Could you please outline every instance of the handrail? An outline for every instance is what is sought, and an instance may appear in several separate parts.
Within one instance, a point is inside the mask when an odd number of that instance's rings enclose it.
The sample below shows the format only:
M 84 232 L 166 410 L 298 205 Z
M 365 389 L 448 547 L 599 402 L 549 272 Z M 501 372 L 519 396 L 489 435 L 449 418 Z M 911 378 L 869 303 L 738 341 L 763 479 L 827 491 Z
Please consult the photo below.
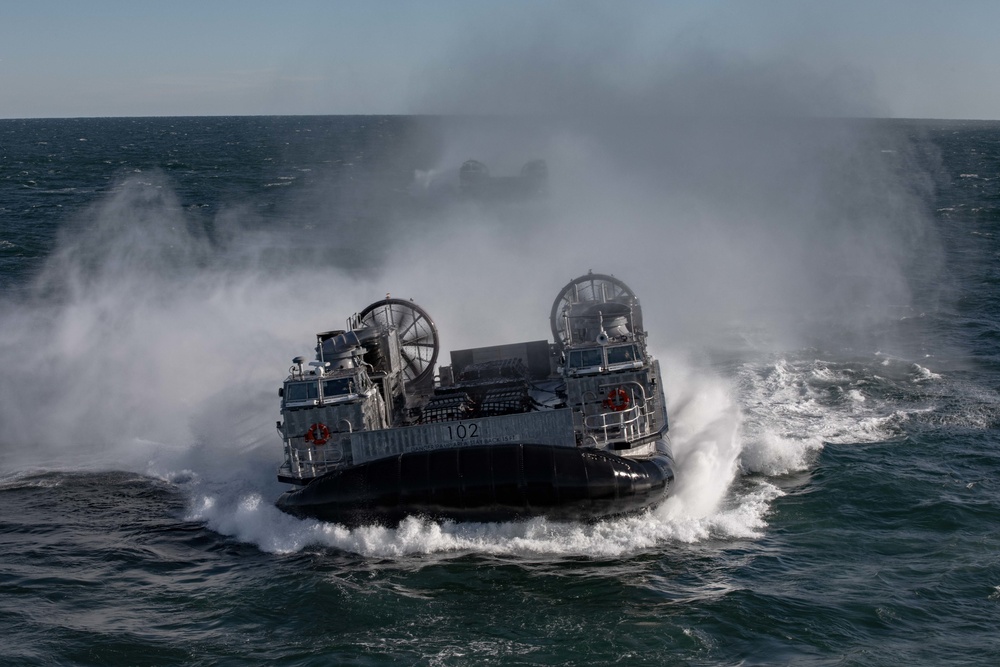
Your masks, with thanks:
M 344 457 L 344 452 L 340 442 L 332 442 L 322 446 L 311 446 L 304 448 L 293 446 L 288 447 L 290 470 L 296 476 L 303 479 L 315 477 L 337 467 Z
M 619 411 L 602 411 L 595 414 L 584 416 L 583 424 L 595 441 L 606 444 L 615 440 L 633 440 L 651 428 L 652 424 L 648 397 L 642 384 L 635 381 L 603 383 L 598 388 L 611 390 L 621 387 L 629 391 L 630 407 Z

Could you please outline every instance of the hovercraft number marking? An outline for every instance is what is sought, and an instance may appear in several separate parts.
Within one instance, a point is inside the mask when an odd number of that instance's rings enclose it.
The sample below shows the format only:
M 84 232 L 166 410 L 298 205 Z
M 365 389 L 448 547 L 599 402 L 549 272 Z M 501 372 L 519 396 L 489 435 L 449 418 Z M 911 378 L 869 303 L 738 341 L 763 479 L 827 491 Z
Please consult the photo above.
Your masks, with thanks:
M 464 440 L 467 438 L 479 438 L 479 423 L 473 422 L 467 425 L 460 423 L 456 426 L 448 425 L 447 427 L 449 439 L 453 440 L 455 439 Z

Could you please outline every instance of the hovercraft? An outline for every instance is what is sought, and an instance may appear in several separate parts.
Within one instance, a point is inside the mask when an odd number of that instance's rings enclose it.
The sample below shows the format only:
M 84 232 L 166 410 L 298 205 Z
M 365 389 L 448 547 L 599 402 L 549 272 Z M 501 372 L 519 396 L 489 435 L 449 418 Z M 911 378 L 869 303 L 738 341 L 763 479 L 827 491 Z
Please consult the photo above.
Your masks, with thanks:
M 659 365 L 648 352 L 639 301 L 627 284 L 611 275 L 589 273 L 569 282 L 558 295 L 549 314 L 554 342 L 542 340 L 451 351 L 450 365 L 435 367 L 439 354 L 438 330 L 427 312 L 411 301 L 386 297 L 348 319 L 346 329 L 318 333 L 315 360 L 296 357 L 280 391 L 282 420 L 276 424 L 286 453 L 277 478 L 296 487 L 280 496 L 276 506 L 289 514 L 345 524 L 395 524 L 409 515 L 455 521 L 508 521 L 543 516 L 556 520 L 594 520 L 641 511 L 663 500 L 673 480 L 665 402 Z
M 548 192 L 548 172 L 547 163 L 541 159 L 532 160 L 524 164 L 519 174 L 515 176 L 492 176 L 484 163 L 471 159 L 463 163 L 459 171 L 460 191 L 464 197 L 482 200 L 512 200 L 542 197 Z

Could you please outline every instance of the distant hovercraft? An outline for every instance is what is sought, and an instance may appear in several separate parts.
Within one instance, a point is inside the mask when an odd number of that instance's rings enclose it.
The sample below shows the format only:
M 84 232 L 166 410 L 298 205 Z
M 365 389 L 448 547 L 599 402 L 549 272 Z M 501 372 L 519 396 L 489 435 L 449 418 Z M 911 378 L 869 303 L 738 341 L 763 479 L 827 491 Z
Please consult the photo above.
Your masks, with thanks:
M 461 167 L 459 171 L 460 190 L 463 196 L 483 200 L 509 200 L 538 198 L 548 193 L 548 169 L 545 160 L 537 159 L 525 163 L 518 176 L 491 176 L 485 164 L 476 160 L 467 160 Z

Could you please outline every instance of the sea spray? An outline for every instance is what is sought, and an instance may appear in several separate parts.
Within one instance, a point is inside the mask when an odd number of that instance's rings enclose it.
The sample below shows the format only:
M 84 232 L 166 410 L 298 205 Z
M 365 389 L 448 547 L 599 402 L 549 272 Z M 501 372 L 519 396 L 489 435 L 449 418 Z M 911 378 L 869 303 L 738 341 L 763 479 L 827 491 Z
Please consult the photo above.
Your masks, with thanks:
M 291 267 L 283 275 L 246 260 L 247 238 L 235 254 L 211 246 L 180 213 L 165 181 L 128 181 L 83 216 L 71 232 L 66 232 L 38 275 L 33 293 L 7 304 L 0 344 L 0 361 L 8 370 L 0 387 L 0 441 L 24 443 L 3 453 L 19 464 L 75 465 L 82 461 L 137 471 L 166 450 L 185 449 L 202 444 L 218 447 L 220 459 L 231 445 L 238 451 L 272 432 L 277 409 L 270 400 L 292 355 L 310 349 L 304 331 L 329 328 L 329 316 L 301 286 L 316 281 L 332 286 L 323 301 L 332 305 L 352 292 L 355 283 L 334 266 Z
M 855 252 L 858 227 L 885 213 L 891 223 L 868 231 L 872 248 L 887 248 L 927 226 L 917 204 L 904 191 L 888 211 L 867 187 L 857 201 L 824 199 L 822 210 L 810 211 L 808 192 L 839 191 L 846 176 L 836 168 L 798 171 L 789 185 L 789 166 L 814 162 L 860 165 L 859 177 L 893 189 L 885 165 L 869 153 L 865 134 L 840 125 L 796 127 L 800 142 L 770 142 L 783 128 L 751 123 L 732 126 L 721 136 L 699 122 L 682 138 L 652 118 L 634 129 L 573 122 L 534 135 L 533 149 L 553 152 L 553 197 L 543 209 L 513 216 L 463 202 L 444 205 L 432 226 L 406 217 L 365 227 L 320 207 L 302 228 L 250 229 L 225 210 L 215 220 L 226 233 L 207 234 L 173 194 L 170 180 L 150 173 L 125 179 L 66 232 L 40 275 L 35 293 L 5 312 L 1 360 L 14 371 L 4 379 L 0 440 L 23 445 L 4 448 L 4 458 L 22 465 L 126 469 L 175 479 L 191 500 L 193 512 L 218 530 L 272 550 L 298 550 L 311 539 L 268 533 L 278 486 L 271 477 L 278 460 L 275 390 L 293 355 L 310 353 L 312 333 L 339 325 L 330 318 L 357 310 L 387 292 L 425 304 L 440 325 L 447 348 L 548 336 L 545 317 L 551 297 L 543 285 L 560 285 L 585 265 L 610 272 L 636 270 L 635 287 L 644 297 L 654 347 L 710 344 L 722 319 L 808 339 L 834 318 L 859 326 L 881 318 L 878 306 L 907 299 L 905 261 L 913 259 L 910 245 L 888 253 L 889 264 Z M 755 386 L 724 387 L 704 367 L 687 373 L 681 363 L 665 362 L 678 473 L 675 496 L 655 513 L 606 525 L 642 530 L 613 548 L 632 552 L 650 541 L 755 534 L 767 513 L 767 488 L 731 484 L 740 472 L 781 475 L 808 466 L 834 428 L 803 429 L 808 399 L 771 400 Z M 829 299 L 830 276 L 853 274 L 852 285 L 874 286 L 874 306 L 857 309 L 841 294 Z M 536 525 L 528 541 L 556 553 L 582 541 Z M 359 542 L 319 542 L 364 552 L 397 543 L 392 533 L 370 532 Z M 375 263 L 358 272 L 347 268 L 350 248 L 382 243 Z M 749 178 L 753 193 L 718 190 L 718 176 Z M 427 538 L 418 522 L 403 551 L 447 543 Z M 860 385 L 847 390 L 868 417 L 879 418 Z M 742 157 L 761 156 L 751 173 L 721 145 L 737 146 Z M 572 526 L 599 544 L 609 528 Z M 778 388 L 794 386 L 808 370 L 794 369 Z M 305 529 L 284 519 L 276 522 L 298 536 Z M 843 413 L 821 405 L 822 423 Z M 802 196 L 775 208 L 789 188 Z M 783 415 L 770 422 L 773 404 L 783 406 Z M 323 526 L 307 530 L 324 534 L 341 529 Z M 871 205 L 863 221 L 849 215 Z M 824 270 L 815 275 L 801 271 L 815 264 Z M 932 242 L 918 254 L 934 257 Z M 446 154 L 468 153 L 454 144 Z
M 737 473 L 737 462 L 741 449 L 740 429 L 741 413 L 725 381 L 704 369 L 697 370 L 681 361 L 680 356 L 662 360 L 667 369 L 665 380 L 671 429 L 670 435 L 675 466 L 675 487 L 658 512 L 666 518 L 701 518 L 715 512 Z
M 405 520 L 397 527 L 365 526 L 353 529 L 317 521 L 293 519 L 275 509 L 267 488 L 255 488 L 244 480 L 223 484 L 205 479 L 189 480 L 185 485 L 193 503 L 188 519 L 207 522 L 212 529 L 271 552 L 292 553 L 311 547 L 330 547 L 373 557 L 398 558 L 416 554 L 436 553 L 459 555 L 470 552 L 524 556 L 528 555 L 619 557 L 670 544 L 756 536 L 763 527 L 769 501 L 779 494 L 754 486 L 744 495 L 726 497 L 735 474 L 739 445 L 739 413 L 722 380 L 684 366 L 680 356 L 669 361 L 674 372 L 668 375 L 667 386 L 672 410 L 677 408 L 673 437 L 676 465 L 676 488 L 661 508 L 633 516 L 591 523 L 549 521 L 543 518 L 511 523 L 461 523 L 432 521 L 415 516 Z

